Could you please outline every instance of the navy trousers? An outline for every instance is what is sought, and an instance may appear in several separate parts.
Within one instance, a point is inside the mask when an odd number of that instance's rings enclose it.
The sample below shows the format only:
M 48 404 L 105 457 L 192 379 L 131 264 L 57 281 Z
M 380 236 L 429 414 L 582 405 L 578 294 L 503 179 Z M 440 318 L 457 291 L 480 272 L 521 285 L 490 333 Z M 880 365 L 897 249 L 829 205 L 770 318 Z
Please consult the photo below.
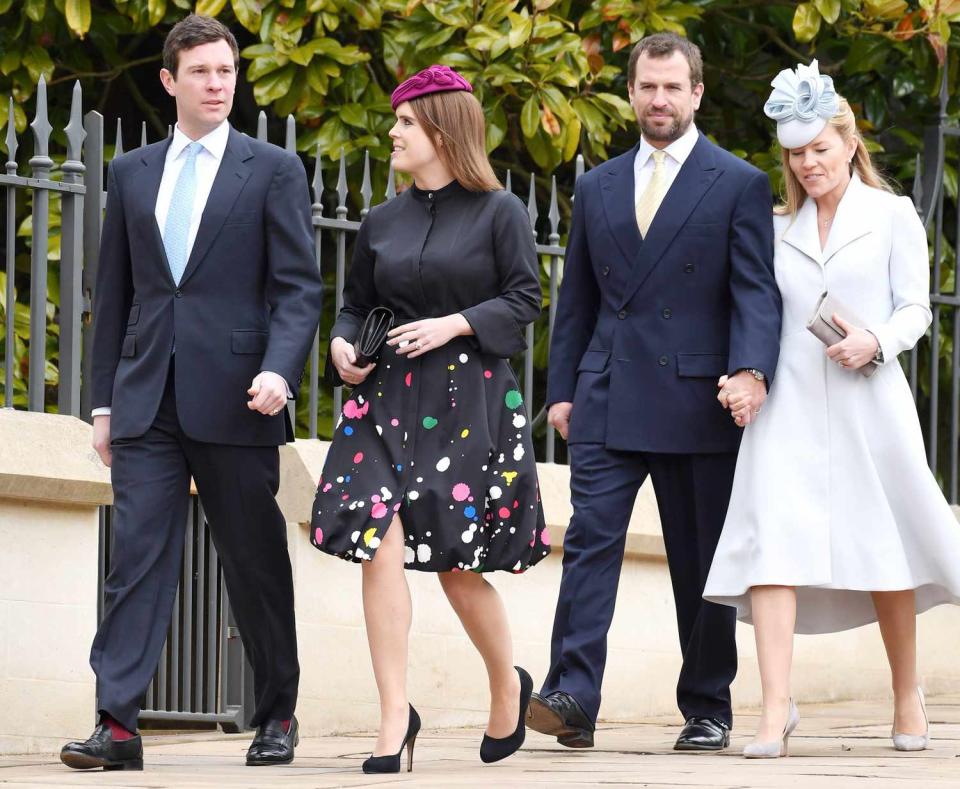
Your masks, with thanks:
M 251 723 L 254 727 L 268 719 L 290 719 L 295 708 L 299 678 L 292 578 L 284 519 L 274 499 L 279 485 L 279 453 L 277 448 L 217 445 L 193 441 L 183 433 L 176 414 L 173 363 L 156 420 L 144 436 L 112 442 L 113 538 L 110 572 L 105 582 L 105 613 L 92 646 L 90 662 L 96 674 L 99 712 L 108 714 L 127 728 L 135 732 L 142 700 L 156 668 L 169 627 L 181 568 L 191 475 L 195 481 L 222 566 L 229 598 L 254 675 L 255 708 Z
M 729 686 L 736 675 L 735 608 L 703 601 L 702 594 L 725 517 L 736 463 L 736 453 L 684 455 L 611 451 L 601 444 L 577 443 L 569 445 L 573 516 L 564 540 L 563 571 L 552 636 L 551 667 L 541 692 L 565 691 L 574 697 L 592 720 L 597 720 L 607 649 L 607 635 L 614 612 L 628 524 L 636 496 L 647 475 L 651 477 L 658 504 L 674 595 L 683 662 L 677 687 L 678 706 L 685 719 L 695 716 L 712 717 L 733 725 Z M 631 615 L 641 628 L 645 601 L 630 600 Z M 647 680 L 638 675 L 637 684 Z

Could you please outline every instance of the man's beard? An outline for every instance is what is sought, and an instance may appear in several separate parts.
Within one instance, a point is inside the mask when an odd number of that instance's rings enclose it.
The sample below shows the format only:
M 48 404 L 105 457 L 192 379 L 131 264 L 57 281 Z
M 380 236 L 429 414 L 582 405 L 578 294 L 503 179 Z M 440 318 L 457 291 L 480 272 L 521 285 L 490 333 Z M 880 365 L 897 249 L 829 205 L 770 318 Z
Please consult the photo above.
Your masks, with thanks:
M 661 142 L 672 142 L 680 138 L 686 132 L 693 120 L 693 112 L 685 117 L 677 115 L 673 116 L 673 121 L 668 127 L 659 127 L 646 124 L 642 118 L 639 123 L 642 134 L 649 140 Z

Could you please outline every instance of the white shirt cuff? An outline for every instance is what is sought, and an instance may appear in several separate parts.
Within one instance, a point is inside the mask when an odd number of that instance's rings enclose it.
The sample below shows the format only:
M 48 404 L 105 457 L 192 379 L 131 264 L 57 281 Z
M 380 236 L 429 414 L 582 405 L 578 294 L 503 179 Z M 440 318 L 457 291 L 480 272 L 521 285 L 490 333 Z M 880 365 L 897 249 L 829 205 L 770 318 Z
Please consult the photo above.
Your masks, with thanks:
M 100 407 L 92 410 L 91 413 L 91 417 L 102 416 L 109 416 L 111 413 L 111 407 Z

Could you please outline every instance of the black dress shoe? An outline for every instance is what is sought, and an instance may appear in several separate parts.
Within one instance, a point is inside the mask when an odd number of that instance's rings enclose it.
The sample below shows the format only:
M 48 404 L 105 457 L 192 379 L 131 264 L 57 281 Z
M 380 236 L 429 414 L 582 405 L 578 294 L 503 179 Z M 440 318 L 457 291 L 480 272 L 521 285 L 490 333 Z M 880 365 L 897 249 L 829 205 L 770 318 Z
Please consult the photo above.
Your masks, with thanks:
M 730 737 L 729 728 L 724 722 L 714 718 L 698 717 L 691 717 L 686 722 L 674 746 L 674 750 L 687 751 L 717 751 L 728 747 Z
M 482 739 L 480 751 L 481 760 L 485 763 L 492 763 L 506 758 L 516 752 L 523 744 L 525 740 L 525 721 L 527 708 L 532 694 L 533 681 L 530 676 L 522 667 L 514 666 L 520 678 L 519 707 L 518 723 L 514 733 L 504 738 L 493 738 L 485 733 Z
M 246 759 L 246 766 L 263 766 L 292 763 L 294 756 L 294 748 L 299 743 L 298 724 L 295 716 L 290 719 L 289 729 L 285 732 L 281 720 L 269 720 L 260 726 L 247 752 Z
M 534 730 L 550 736 L 555 736 L 559 744 L 573 748 L 593 748 L 595 726 L 575 699 L 564 691 L 556 691 L 545 696 L 533 692 L 527 709 L 527 725 Z
M 141 735 L 136 735 L 130 739 L 117 741 L 113 739 L 110 728 L 102 722 L 94 731 L 90 738 L 82 742 L 70 742 L 63 747 L 60 754 L 61 761 L 69 767 L 77 769 L 89 769 L 101 767 L 105 770 L 143 770 L 143 751 Z

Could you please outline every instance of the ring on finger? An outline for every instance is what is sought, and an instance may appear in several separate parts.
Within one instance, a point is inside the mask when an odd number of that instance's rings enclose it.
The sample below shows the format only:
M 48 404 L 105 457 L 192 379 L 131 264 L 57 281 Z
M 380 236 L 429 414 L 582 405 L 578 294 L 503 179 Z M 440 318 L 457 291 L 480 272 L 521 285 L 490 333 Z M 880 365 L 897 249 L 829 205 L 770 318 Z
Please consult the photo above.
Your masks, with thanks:
M 421 342 L 419 340 L 415 341 L 414 346 L 416 350 L 420 350 L 422 346 Z

